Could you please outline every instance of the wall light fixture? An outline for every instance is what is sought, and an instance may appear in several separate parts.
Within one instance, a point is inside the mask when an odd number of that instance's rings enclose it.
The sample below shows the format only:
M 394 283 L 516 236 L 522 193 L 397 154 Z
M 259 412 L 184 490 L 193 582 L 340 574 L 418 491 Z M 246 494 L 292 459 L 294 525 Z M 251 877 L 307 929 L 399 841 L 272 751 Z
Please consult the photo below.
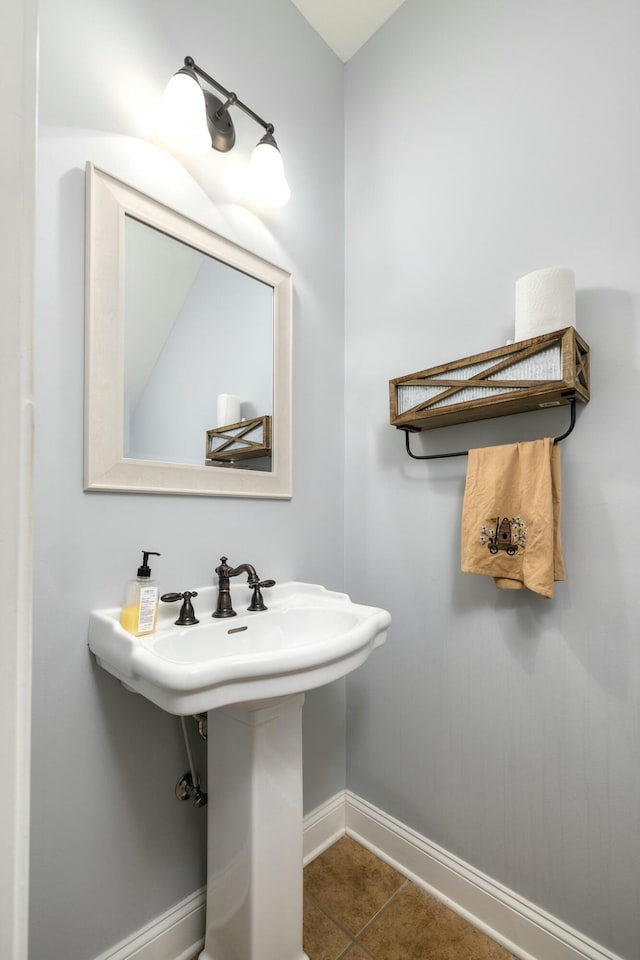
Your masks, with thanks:
M 252 198 L 262 205 L 274 207 L 283 205 L 288 201 L 290 194 L 279 149 L 273 135 L 275 127 L 266 121 L 198 66 L 190 56 L 184 58 L 184 65 L 169 81 L 160 106 L 157 127 L 158 136 L 166 143 L 181 153 L 192 156 L 202 156 L 212 148 L 223 153 L 231 150 L 235 143 L 235 128 L 229 112 L 229 107 L 237 107 L 266 131 L 254 149 L 249 166 L 249 191 Z M 198 78 L 204 81 L 224 97 L 224 101 L 210 91 L 202 88 Z

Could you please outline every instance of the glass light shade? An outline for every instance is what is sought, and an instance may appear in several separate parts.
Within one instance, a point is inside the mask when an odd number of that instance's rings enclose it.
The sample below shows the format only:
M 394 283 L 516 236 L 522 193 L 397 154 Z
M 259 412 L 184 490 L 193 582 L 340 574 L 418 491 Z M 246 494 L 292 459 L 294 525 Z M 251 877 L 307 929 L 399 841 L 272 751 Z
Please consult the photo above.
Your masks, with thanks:
M 282 158 L 277 146 L 267 142 L 259 141 L 252 154 L 249 166 L 249 178 L 248 191 L 250 198 L 260 205 L 270 207 L 278 207 L 286 204 L 290 197 L 290 189 L 286 180 Z
M 204 94 L 196 78 L 184 72 L 178 72 L 169 81 L 160 104 L 156 128 L 158 137 L 168 146 L 183 154 L 196 157 L 206 154 L 212 147 L 211 139 L 207 126 Z

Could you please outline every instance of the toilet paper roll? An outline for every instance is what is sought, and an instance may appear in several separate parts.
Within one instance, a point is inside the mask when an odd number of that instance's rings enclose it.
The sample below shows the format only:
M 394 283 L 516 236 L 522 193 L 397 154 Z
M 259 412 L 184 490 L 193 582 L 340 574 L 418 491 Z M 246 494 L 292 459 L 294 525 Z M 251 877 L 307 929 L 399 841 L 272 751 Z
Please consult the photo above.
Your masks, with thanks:
M 572 269 L 560 267 L 554 267 L 535 271 L 524 276 L 516 282 L 515 340 L 520 341 L 570 326 L 576 326 L 575 276 Z
M 217 400 L 217 426 L 220 427 L 240 422 L 240 397 L 228 394 L 219 394 Z

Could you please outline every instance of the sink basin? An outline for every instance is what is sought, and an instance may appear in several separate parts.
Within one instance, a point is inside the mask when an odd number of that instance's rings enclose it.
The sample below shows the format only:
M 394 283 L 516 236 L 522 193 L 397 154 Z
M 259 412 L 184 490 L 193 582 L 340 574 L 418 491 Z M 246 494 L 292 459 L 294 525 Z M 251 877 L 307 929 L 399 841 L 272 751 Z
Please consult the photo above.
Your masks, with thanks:
M 391 616 L 385 610 L 353 603 L 346 594 L 329 591 L 318 585 L 289 581 L 264 591 L 268 611 L 246 612 L 251 590 L 243 584 L 231 586 L 231 595 L 236 617 L 212 619 L 216 592 L 213 586 L 199 590 L 195 608 L 200 624 L 184 627 L 174 626 L 179 604 L 160 604 L 156 633 L 136 638 L 119 626 L 119 607 L 91 613 L 88 642 L 100 665 L 119 679 L 126 687 L 141 694 L 165 710 L 176 715 L 195 714 L 227 705 L 280 697 L 303 692 L 341 677 L 362 664 L 374 648 L 384 642 Z

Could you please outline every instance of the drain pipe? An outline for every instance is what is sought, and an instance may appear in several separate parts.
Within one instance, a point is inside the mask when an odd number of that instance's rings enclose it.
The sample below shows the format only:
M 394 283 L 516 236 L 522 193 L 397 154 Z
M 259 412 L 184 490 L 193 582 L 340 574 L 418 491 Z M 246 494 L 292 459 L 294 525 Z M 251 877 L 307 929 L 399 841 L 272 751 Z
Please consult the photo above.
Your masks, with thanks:
M 200 789 L 200 779 L 197 773 L 196 773 L 187 730 L 186 719 L 184 716 L 180 718 L 189 766 L 189 771 L 179 778 L 176 784 L 175 791 L 176 798 L 182 801 L 191 799 L 195 807 L 198 808 L 205 806 L 208 800 L 207 794 Z

